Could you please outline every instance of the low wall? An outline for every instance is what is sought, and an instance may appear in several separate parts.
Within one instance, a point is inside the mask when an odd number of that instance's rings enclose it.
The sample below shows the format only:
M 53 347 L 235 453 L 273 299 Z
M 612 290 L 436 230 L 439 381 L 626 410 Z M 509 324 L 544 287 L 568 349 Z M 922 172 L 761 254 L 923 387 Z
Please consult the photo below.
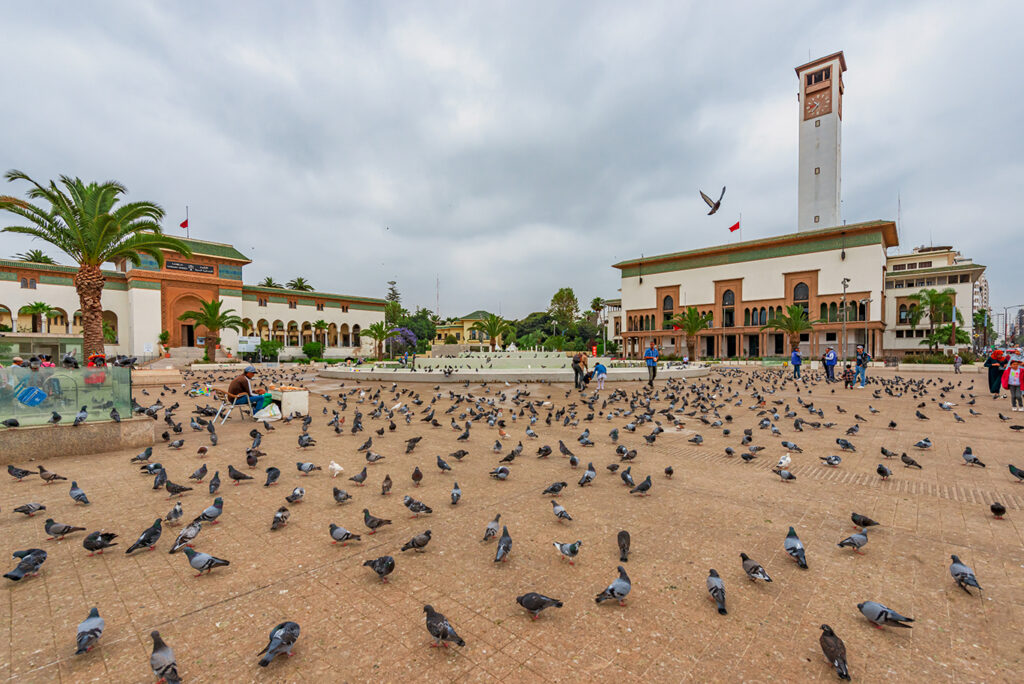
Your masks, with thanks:
M 34 426 L 0 430 L 0 467 L 13 463 L 23 468 L 31 469 L 30 459 L 38 460 L 62 456 L 76 456 L 149 446 L 154 443 L 154 421 L 147 417 L 124 419 L 119 423 L 108 421 L 83 424 L 77 427 L 67 424 Z
M 320 378 L 354 381 L 419 382 L 439 383 L 446 382 L 550 382 L 573 383 L 574 375 L 571 369 L 516 369 L 458 370 L 446 377 L 439 371 L 412 370 L 399 368 L 395 369 L 352 368 L 325 368 L 318 373 Z M 706 376 L 710 371 L 706 366 L 668 369 L 658 368 L 658 379 L 663 380 L 668 378 L 687 379 Z M 646 367 L 609 369 L 607 381 L 614 382 L 647 380 Z
M 141 369 L 132 371 L 132 382 L 133 386 L 158 386 L 167 385 L 172 386 L 181 384 L 181 373 L 176 369 Z

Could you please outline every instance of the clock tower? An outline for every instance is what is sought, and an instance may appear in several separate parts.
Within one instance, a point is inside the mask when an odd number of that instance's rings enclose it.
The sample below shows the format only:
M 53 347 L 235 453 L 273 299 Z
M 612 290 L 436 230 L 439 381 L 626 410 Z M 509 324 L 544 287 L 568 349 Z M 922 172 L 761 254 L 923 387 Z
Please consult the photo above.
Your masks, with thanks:
M 841 74 L 846 71 L 845 57 L 841 51 L 795 67 L 799 81 L 799 157 L 798 180 L 798 231 L 808 231 L 841 225 L 840 210 L 840 180 L 842 97 L 844 88 Z

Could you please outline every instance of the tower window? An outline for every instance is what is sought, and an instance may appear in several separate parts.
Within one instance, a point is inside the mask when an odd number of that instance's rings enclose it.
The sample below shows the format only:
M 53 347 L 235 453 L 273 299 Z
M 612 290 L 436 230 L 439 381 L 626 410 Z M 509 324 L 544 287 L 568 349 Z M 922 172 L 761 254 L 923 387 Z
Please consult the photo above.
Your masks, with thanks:
M 816 175 L 820 175 L 820 167 L 815 167 L 814 174 Z
M 806 84 L 809 86 L 829 80 L 831 75 L 829 66 L 823 69 L 806 75 Z
M 815 127 L 820 127 L 821 123 L 821 122 L 820 118 L 815 120 Z
M 819 223 L 820 221 L 820 216 L 816 215 L 814 218 L 814 223 Z

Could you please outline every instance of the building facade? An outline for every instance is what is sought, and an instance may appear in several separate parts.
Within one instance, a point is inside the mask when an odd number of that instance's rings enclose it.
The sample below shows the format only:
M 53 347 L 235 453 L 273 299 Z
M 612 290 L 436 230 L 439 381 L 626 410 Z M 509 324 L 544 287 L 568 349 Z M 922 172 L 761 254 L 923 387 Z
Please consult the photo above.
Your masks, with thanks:
M 973 297 L 974 307 L 975 311 L 990 309 L 989 296 L 990 298 L 989 284 L 984 274 L 981 274 L 974 283 Z
M 365 356 L 373 354 L 372 341 L 361 338 L 360 331 L 383 318 L 384 299 L 318 292 L 305 292 L 243 284 L 243 269 L 251 261 L 229 244 L 186 239 L 193 253 L 189 259 L 168 251 L 162 269 L 151 257 L 143 256 L 141 266 L 119 263 L 113 270 L 104 270 L 103 318 L 112 340 L 106 347 L 107 353 L 144 357 L 157 354 L 161 331 L 168 332 L 170 349 L 199 351 L 205 331 L 177 318 L 186 311 L 199 309 L 203 302 L 219 299 L 244 320 L 242 334 L 284 342 L 283 356 L 301 356 L 301 345 L 309 341 L 326 342 L 328 356 Z M 16 345 L 19 339 L 32 337 L 36 345 L 49 346 L 59 353 L 81 346 L 81 320 L 78 297 L 73 284 L 76 267 L 0 260 L 0 324 L 9 328 L 4 341 Z M 32 302 L 44 302 L 59 312 L 46 324 L 20 312 Z M 237 347 L 238 332 L 221 330 L 221 350 Z
M 483 332 L 473 328 L 478 321 L 484 321 L 490 314 L 484 310 L 478 310 L 448 323 L 444 323 L 436 325 L 436 332 L 433 345 L 445 345 L 448 337 L 454 337 L 456 345 L 466 346 L 466 351 L 482 351 L 490 348 L 490 337 Z M 496 346 L 500 348 L 505 345 L 501 335 L 496 338 Z
M 847 70 L 843 53 L 839 52 L 795 67 L 800 86 L 798 91 L 799 113 L 798 216 L 797 231 L 807 231 L 841 225 L 841 136 L 843 84 L 842 73 Z

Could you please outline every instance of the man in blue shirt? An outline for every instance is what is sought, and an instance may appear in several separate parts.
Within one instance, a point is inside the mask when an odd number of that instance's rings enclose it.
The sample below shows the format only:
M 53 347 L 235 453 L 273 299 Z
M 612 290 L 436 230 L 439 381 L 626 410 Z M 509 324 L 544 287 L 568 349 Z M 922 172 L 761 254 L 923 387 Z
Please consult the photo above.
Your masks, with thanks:
M 832 346 L 829 346 L 825 355 L 825 366 L 827 381 L 830 382 L 835 382 L 834 369 L 838 361 L 838 357 L 837 354 Z
M 799 379 L 801 376 L 801 369 L 802 359 L 798 348 L 794 347 L 792 351 L 790 363 L 793 367 L 794 374 L 794 378 Z
M 656 376 L 657 362 L 659 352 L 656 346 L 656 342 L 652 339 L 649 347 L 644 354 L 644 358 L 647 366 L 649 377 L 648 385 L 653 387 L 653 382 Z

